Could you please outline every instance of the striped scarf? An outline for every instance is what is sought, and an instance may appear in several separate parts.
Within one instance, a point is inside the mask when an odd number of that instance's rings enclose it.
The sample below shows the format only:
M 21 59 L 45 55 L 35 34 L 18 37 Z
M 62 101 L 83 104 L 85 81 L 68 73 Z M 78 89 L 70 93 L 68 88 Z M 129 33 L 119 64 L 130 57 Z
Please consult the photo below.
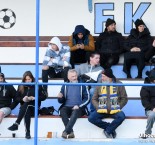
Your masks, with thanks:
M 99 98 L 99 106 L 97 112 L 100 113 L 109 113 L 110 110 L 110 114 L 114 114 L 118 112 L 120 112 L 120 105 L 118 105 L 118 99 L 116 86 L 110 86 L 109 89 L 109 97 L 110 97 L 108 100 L 107 95 L 108 92 L 107 91 L 107 86 L 102 86 L 100 91 Z M 111 101 L 108 101 L 109 100 Z

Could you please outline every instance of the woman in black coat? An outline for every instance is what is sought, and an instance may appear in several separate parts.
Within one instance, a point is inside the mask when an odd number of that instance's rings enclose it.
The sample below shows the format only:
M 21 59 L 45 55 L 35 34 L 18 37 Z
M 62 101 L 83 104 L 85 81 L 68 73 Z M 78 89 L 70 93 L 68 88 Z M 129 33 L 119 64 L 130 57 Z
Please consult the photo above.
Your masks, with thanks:
M 135 78 L 142 78 L 142 72 L 144 68 L 145 64 L 145 62 L 149 61 L 149 59 L 153 56 L 154 52 L 154 50 L 152 44 L 153 40 L 148 29 L 143 21 L 139 19 L 138 18 L 135 22 L 136 30 L 135 28 L 131 29 L 130 34 L 126 40 L 125 39 L 124 48 L 125 48 L 127 52 L 124 55 L 124 62 L 123 71 L 127 74 L 127 78 L 131 78 L 131 75 L 130 70 L 132 65 L 135 64 L 137 65 L 138 71 L 138 76 Z
M 31 117 L 34 116 L 35 100 L 35 86 L 33 85 L 20 85 L 18 88 L 16 96 L 16 100 L 17 104 L 16 104 L 17 106 L 20 102 L 20 106 L 21 105 L 17 120 L 16 120 L 14 124 L 8 128 L 9 130 L 13 131 L 18 130 L 18 126 L 24 117 L 26 131 L 26 135 L 25 138 L 29 139 L 31 138 L 30 133 L 30 125 Z M 22 82 L 28 83 L 35 82 L 35 80 L 31 72 L 30 71 L 26 71 L 23 76 Z M 38 99 L 38 106 L 39 108 L 41 104 L 42 103 L 40 102 L 45 100 L 47 95 L 43 89 L 42 86 L 39 86 Z

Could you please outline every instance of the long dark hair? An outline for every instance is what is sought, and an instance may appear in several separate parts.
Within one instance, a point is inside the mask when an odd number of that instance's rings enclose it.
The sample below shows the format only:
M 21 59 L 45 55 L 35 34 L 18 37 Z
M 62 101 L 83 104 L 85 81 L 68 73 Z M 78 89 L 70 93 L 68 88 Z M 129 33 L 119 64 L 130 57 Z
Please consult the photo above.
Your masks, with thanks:
M 32 73 L 30 72 L 32 71 L 26 71 L 23 75 L 22 82 L 24 83 L 26 79 L 27 75 L 28 76 L 32 79 L 32 82 L 35 82 L 35 79 Z M 24 85 L 20 85 L 19 88 L 19 90 L 23 95 L 24 91 Z

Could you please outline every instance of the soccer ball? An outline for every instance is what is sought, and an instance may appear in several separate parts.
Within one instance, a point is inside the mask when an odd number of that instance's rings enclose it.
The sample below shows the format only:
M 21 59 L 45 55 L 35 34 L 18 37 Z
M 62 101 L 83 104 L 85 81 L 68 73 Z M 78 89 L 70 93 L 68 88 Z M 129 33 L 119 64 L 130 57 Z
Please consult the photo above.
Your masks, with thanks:
M 9 29 L 13 27 L 16 21 L 16 16 L 14 12 L 10 9 L 4 9 L 0 10 L 0 27 L 4 29 Z

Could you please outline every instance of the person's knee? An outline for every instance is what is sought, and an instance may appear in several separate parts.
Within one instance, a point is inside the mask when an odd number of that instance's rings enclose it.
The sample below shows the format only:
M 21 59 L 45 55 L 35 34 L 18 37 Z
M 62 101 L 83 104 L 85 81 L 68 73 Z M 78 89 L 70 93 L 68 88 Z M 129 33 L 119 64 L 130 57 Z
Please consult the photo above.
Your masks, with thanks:
M 124 113 L 124 112 L 121 111 L 121 113 L 120 111 L 118 117 L 120 121 L 124 121 L 126 117 Z
M 48 70 L 49 68 L 49 66 L 42 66 L 42 70 Z
M 152 111 L 148 116 L 149 121 L 150 120 L 154 120 L 153 119 L 155 120 L 155 112 Z
M 0 111 L 0 123 L 1 123 L 5 115 L 4 112 Z
M 94 121 L 96 120 L 92 114 L 91 113 L 88 117 L 88 121 L 92 123 L 96 122 Z

